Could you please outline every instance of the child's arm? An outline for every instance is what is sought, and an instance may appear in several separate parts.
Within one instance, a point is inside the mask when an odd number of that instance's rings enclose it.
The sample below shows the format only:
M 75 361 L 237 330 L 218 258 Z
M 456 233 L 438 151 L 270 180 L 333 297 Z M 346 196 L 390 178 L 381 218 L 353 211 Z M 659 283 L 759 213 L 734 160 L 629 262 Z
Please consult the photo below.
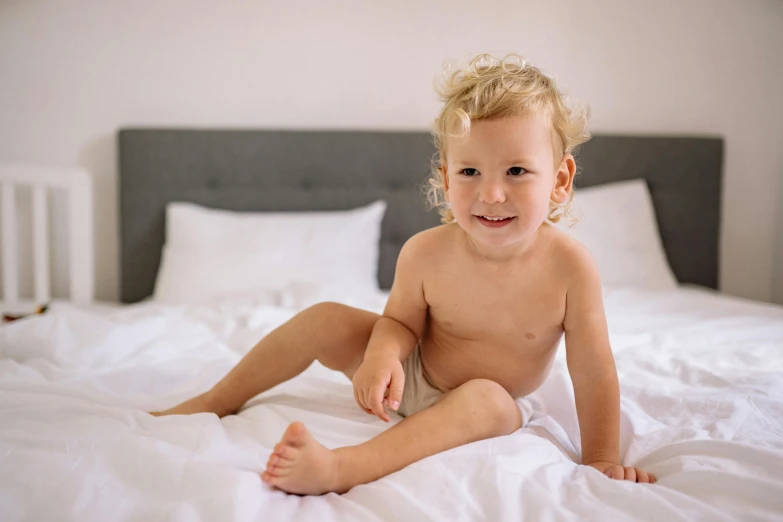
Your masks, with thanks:
M 643 482 L 655 482 L 655 477 L 638 468 L 622 467 L 619 453 L 620 419 L 620 398 L 618 377 L 609 342 L 606 319 L 603 304 L 600 278 L 597 267 L 588 251 L 580 246 L 576 251 L 566 299 L 566 314 L 564 323 L 568 369 L 572 379 L 582 444 L 582 464 L 594 467 L 611 478 Z
M 427 262 L 423 250 L 425 246 L 419 233 L 405 243 L 398 258 L 394 281 L 384 313 L 374 326 L 362 364 L 354 375 L 353 381 L 356 400 L 360 407 L 369 413 L 373 413 L 388 423 L 389 419 L 384 407 L 387 403 L 393 410 L 397 410 L 402 399 L 405 378 L 401 363 L 412 351 L 419 339 L 423 336 L 427 317 L 427 304 L 424 297 L 422 274 L 423 263 Z M 385 401 L 384 394 L 388 386 L 389 393 Z
M 422 275 L 422 265 L 425 261 L 424 245 L 420 234 L 411 238 L 404 244 L 398 257 L 393 285 L 383 315 L 374 328 L 368 346 L 367 355 L 376 354 L 383 351 L 391 353 L 402 362 L 409 355 L 424 332 L 427 316 L 427 305 L 424 295 Z

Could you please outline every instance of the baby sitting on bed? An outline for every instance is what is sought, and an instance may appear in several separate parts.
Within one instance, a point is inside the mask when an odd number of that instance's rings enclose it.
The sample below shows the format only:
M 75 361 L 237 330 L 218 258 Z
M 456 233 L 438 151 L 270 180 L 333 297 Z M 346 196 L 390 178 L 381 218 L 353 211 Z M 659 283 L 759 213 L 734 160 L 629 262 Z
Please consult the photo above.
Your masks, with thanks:
M 572 378 L 582 443 L 582 462 L 615 479 L 654 483 L 656 478 L 640 469 L 622 466 L 619 453 L 619 385 L 607 331 L 599 274 L 588 250 L 549 223 L 569 216 L 576 165 L 571 152 L 589 138 L 585 112 L 571 109 L 551 78 L 513 54 L 500 60 L 482 54 L 465 68 L 447 76 L 440 93 L 445 103 L 435 123 L 434 135 L 439 154 L 430 178 L 430 200 L 439 208 L 444 225 L 416 234 L 404 246 L 399 256 L 394 283 L 383 316 L 333 303 L 323 303 L 305 310 L 261 340 L 225 378 L 204 394 L 156 415 L 213 412 L 222 417 L 235 412 L 250 398 L 303 372 L 315 359 L 352 379 L 355 400 L 362 410 L 389 422 L 389 409 L 406 418 L 364 444 L 330 450 L 319 443 L 299 421 L 290 424 L 269 458 L 262 480 L 287 492 L 312 495 L 344 491 L 380 478 L 428 456 L 475 441 L 511 434 L 525 423 L 515 399 L 533 393 L 547 378 L 561 337 L 565 334 L 568 368 Z

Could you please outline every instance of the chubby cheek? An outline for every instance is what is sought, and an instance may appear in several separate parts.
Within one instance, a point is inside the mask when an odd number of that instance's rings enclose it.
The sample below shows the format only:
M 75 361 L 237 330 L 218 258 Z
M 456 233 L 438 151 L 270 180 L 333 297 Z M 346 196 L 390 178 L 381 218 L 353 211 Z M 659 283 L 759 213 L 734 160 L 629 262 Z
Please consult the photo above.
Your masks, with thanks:
M 519 206 L 520 217 L 525 221 L 538 225 L 548 217 L 549 209 L 549 195 L 547 194 L 528 195 Z
M 452 186 L 449 191 L 449 201 L 453 215 L 458 223 L 467 221 L 471 216 L 472 194 L 465 190 L 460 190 L 459 187 Z
M 551 187 L 548 182 L 543 180 L 525 188 L 526 190 L 521 191 L 513 195 L 520 217 L 525 221 L 537 226 L 548 218 L 551 192 Z

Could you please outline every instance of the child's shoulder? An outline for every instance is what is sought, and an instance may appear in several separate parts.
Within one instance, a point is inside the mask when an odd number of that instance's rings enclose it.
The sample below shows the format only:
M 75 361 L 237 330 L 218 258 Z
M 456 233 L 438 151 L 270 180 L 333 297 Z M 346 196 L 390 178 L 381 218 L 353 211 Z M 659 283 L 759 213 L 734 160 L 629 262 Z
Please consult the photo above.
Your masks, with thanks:
M 542 229 L 549 245 L 549 251 L 550 259 L 557 268 L 565 273 L 574 275 L 578 277 L 590 276 L 598 277 L 598 271 L 593 256 L 587 247 L 568 233 L 551 224 L 545 224 Z
M 402 249 L 401 255 L 406 255 L 418 258 L 429 257 L 444 253 L 444 250 L 452 245 L 459 229 L 458 224 L 452 223 L 450 224 L 440 225 L 417 233 L 407 240 Z
M 433 227 L 419 232 L 415 234 L 406 241 L 405 246 L 416 250 L 436 248 L 448 242 L 453 240 L 458 231 L 459 227 L 456 223 L 451 223 Z

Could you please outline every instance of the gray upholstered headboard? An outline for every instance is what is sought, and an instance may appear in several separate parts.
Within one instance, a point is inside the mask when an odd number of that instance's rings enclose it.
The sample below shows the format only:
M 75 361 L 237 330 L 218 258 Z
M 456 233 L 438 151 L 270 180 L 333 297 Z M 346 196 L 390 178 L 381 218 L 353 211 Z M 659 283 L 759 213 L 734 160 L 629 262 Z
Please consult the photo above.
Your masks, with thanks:
M 436 212 L 428 212 L 419 186 L 429 173 L 430 160 L 434 151 L 430 135 L 424 132 L 304 131 L 159 129 L 126 129 L 119 132 L 121 256 L 121 300 L 129 304 L 151 296 L 164 242 L 164 212 L 167 201 L 189 201 L 211 207 L 245 211 L 286 211 L 350 209 L 383 198 L 389 203 L 382 231 L 379 279 L 382 288 L 391 287 L 396 259 L 402 245 L 412 234 L 440 223 Z M 723 144 L 721 138 L 690 138 L 597 136 L 585 144 L 577 156 L 582 173 L 576 185 L 584 187 L 614 181 L 638 178 L 646 179 L 651 190 L 664 246 L 677 280 L 717 288 Z

